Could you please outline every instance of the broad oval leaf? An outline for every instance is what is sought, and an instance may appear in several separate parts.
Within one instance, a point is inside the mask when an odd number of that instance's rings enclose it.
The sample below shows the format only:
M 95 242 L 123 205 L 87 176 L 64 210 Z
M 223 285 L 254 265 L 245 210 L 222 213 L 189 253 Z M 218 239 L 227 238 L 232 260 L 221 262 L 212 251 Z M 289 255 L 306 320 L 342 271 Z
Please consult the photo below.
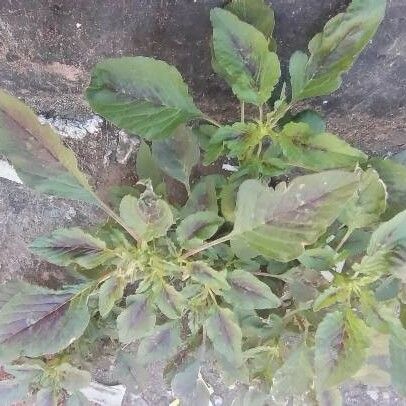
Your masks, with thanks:
M 186 217 L 179 225 L 176 231 L 177 238 L 182 248 L 194 248 L 202 244 L 206 240 L 213 236 L 218 230 L 220 226 L 224 223 L 223 219 L 213 212 L 207 211 L 200 212 L 197 212 Z
M 154 141 L 152 144 L 152 154 L 155 161 L 159 168 L 166 174 L 184 184 L 190 195 L 190 189 L 189 180 L 191 172 L 194 166 L 199 162 L 200 154 L 199 148 L 196 137 L 189 127 L 180 126 L 171 137 L 161 140 Z
M 378 173 L 380 177 L 385 184 L 388 192 L 387 201 L 387 210 L 384 214 L 385 219 L 388 220 L 395 215 L 406 208 L 406 165 L 393 161 L 390 159 L 386 159 L 373 158 L 369 162 Z
M 270 50 L 276 50 L 276 43 L 272 38 L 275 22 L 274 13 L 270 5 L 266 4 L 263 0 L 232 0 L 225 8 L 237 16 L 241 20 L 253 26 L 265 36 L 270 42 Z
M 54 354 L 64 349 L 81 336 L 88 325 L 90 317 L 87 305 L 87 300 L 89 285 L 80 286 L 60 291 L 55 291 L 33 285 L 30 292 L 25 292 L 15 295 L 0 311 L 0 359 L 3 361 L 16 359 L 20 356 L 36 357 L 48 354 Z
M 188 89 L 178 71 L 173 67 L 162 61 L 144 57 L 138 56 L 136 57 L 125 57 L 105 60 L 96 65 L 92 72 L 91 81 L 86 93 L 88 101 L 95 112 L 101 115 L 121 128 L 147 139 L 156 139 L 168 136 L 181 124 L 201 115 L 201 113 L 195 106 L 192 99 L 188 94 Z
M 386 209 L 386 188 L 376 171 L 371 168 L 361 174 L 359 187 L 354 198 L 347 203 L 339 217 L 339 221 L 346 225 L 352 230 L 369 226 L 379 221 L 381 215 Z
M 236 366 L 242 365 L 242 352 L 241 348 L 242 344 L 242 333 L 240 328 L 235 319 L 233 312 L 228 309 L 220 307 L 216 307 L 206 322 L 206 329 L 207 335 L 211 341 L 216 352 L 222 355 L 227 361 Z
M 110 312 L 113 308 L 116 302 L 122 298 L 124 293 L 124 289 L 126 285 L 126 283 L 124 279 L 114 275 L 102 284 L 99 290 L 99 298 L 98 302 L 99 312 L 102 318 L 105 318 Z
M 381 224 L 374 232 L 371 237 L 367 252 L 369 260 L 364 259 L 360 265 L 361 272 L 366 273 L 377 272 L 384 273 L 389 271 L 394 275 L 398 277 L 404 282 L 406 282 L 406 210 L 386 222 Z
M 51 235 L 38 238 L 30 245 L 31 251 L 47 260 L 48 262 L 62 266 L 67 266 L 71 264 L 77 264 L 84 268 L 89 269 L 95 268 L 114 256 L 110 250 L 107 250 L 106 243 L 103 241 L 90 235 L 79 228 L 70 228 L 68 229 L 61 229 L 54 231 Z
M 87 179 L 85 175 L 79 170 L 76 158 L 71 150 L 65 147 L 59 137 L 49 125 L 42 125 L 32 110 L 21 101 L 0 89 L 0 154 L 4 154 L 10 161 L 23 183 L 40 192 L 66 198 L 80 200 L 92 203 L 97 203 Z
M 350 69 L 356 59 L 375 33 L 385 14 L 386 0 L 353 0 L 345 13 L 338 14 L 326 24 L 322 32 L 317 34 L 309 43 L 310 59 L 306 54 L 299 52 L 294 53 L 290 62 L 290 68 L 293 100 L 299 100 L 311 97 L 326 95 L 332 93 L 340 87 L 342 81 L 341 76 Z
M 176 319 L 180 318 L 184 305 L 184 299 L 183 295 L 179 292 L 172 286 L 168 284 L 164 283 L 160 289 L 157 292 L 154 302 L 158 308 L 167 318 L 172 319 Z
M 330 171 L 317 174 L 298 177 L 284 190 L 274 190 L 267 187 L 255 180 L 247 180 L 240 187 L 237 198 L 236 220 L 230 237 L 246 247 L 252 252 L 284 263 L 297 258 L 303 254 L 305 246 L 314 243 L 324 233 L 327 228 L 339 215 L 339 208 L 346 204 L 353 195 L 357 187 L 358 177 L 354 174 L 341 171 Z
M 363 363 L 366 355 L 366 349 L 368 346 L 368 331 L 364 322 L 348 310 L 345 314 L 337 312 L 327 314 L 317 329 L 315 339 L 315 357 L 316 387 L 319 392 L 339 384 L 356 373 Z
M 136 162 L 136 173 L 139 179 L 149 179 L 154 189 L 155 189 L 164 182 L 163 175 L 158 166 L 154 160 L 149 146 L 142 140 L 139 149 L 137 153 Z
M 164 200 L 160 199 L 154 194 L 152 190 L 148 189 L 138 199 L 134 196 L 128 195 L 123 198 L 120 204 L 120 216 L 126 224 L 138 234 L 146 242 L 165 235 L 174 221 L 172 211 L 169 205 Z
M 279 61 L 277 55 L 269 50 L 269 43 L 262 33 L 252 26 L 240 20 L 233 14 L 225 10 L 216 8 L 211 11 L 211 20 L 213 27 L 213 66 L 216 72 L 223 76 L 232 89 L 235 95 L 242 101 L 260 106 L 266 102 L 271 96 L 274 88 L 278 82 L 281 74 Z
M 165 360 L 173 356 L 181 343 L 179 322 L 169 322 L 155 328 L 151 335 L 147 336 L 141 342 L 137 354 L 137 358 L 142 364 L 146 364 L 152 362 L 160 360 Z
M 119 337 L 119 340 L 124 343 L 130 343 L 146 336 L 151 332 L 155 325 L 156 319 L 153 309 L 148 299 L 148 297 L 142 294 L 135 295 L 127 297 L 128 307 L 117 317 L 117 325 Z
M 211 289 L 216 290 L 226 290 L 230 288 L 226 280 L 224 273 L 215 270 L 203 261 L 196 261 L 189 263 L 187 267 L 189 271 L 192 280 L 204 285 Z
M 226 301 L 238 308 L 249 309 L 269 309 L 278 307 L 281 305 L 281 301 L 271 290 L 266 284 L 262 282 L 256 277 L 248 272 L 241 270 L 236 270 L 227 274 L 227 281 L 230 286 L 230 289 L 226 291 L 223 295 Z
M 403 341 L 392 335 L 390 339 L 389 345 L 390 359 L 390 369 L 391 383 L 402 396 L 406 396 L 406 343 Z
M 282 133 L 278 140 L 288 164 L 315 171 L 344 168 L 354 169 L 358 163 L 366 163 L 367 157 L 362 151 L 352 147 L 347 143 L 333 134 L 323 132 L 321 133 L 315 133 L 308 124 L 303 122 L 297 123 L 292 122 L 284 126 Z

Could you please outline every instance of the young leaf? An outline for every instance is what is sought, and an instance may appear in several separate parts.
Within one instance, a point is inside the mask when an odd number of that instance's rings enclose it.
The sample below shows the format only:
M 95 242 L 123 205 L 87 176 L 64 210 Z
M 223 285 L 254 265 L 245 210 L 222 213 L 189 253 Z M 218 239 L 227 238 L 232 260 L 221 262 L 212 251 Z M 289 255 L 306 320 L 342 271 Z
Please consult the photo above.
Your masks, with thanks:
M 242 344 L 242 335 L 241 330 L 235 320 L 233 312 L 231 310 L 224 308 L 218 307 L 213 310 L 211 315 L 206 322 L 206 329 L 208 337 L 211 341 L 216 352 L 220 354 L 229 362 L 236 366 L 242 365 L 242 352 L 241 348 Z
M 342 207 L 352 196 L 357 187 L 358 179 L 355 174 L 339 171 L 329 171 L 300 177 L 295 178 L 286 190 L 274 190 L 266 187 L 256 180 L 249 180 L 244 182 L 238 191 L 236 217 L 233 231 L 230 236 L 256 253 L 281 262 L 287 262 L 296 258 L 303 254 L 305 245 L 314 244 L 339 214 L 338 208 Z
M 226 291 L 223 295 L 226 301 L 236 307 L 246 309 L 269 309 L 279 307 L 281 303 L 280 299 L 276 296 L 266 284 L 260 281 L 253 275 L 248 272 L 241 270 L 235 270 L 227 274 L 227 281 L 230 286 L 230 289 Z
M 293 119 L 294 122 L 299 122 L 307 124 L 311 128 L 312 133 L 316 134 L 325 133 L 326 131 L 326 122 L 324 118 L 316 111 L 308 109 L 309 110 L 304 110 L 294 116 Z
M 184 306 L 184 299 L 181 293 L 177 291 L 174 287 L 170 285 L 165 283 L 158 291 L 154 301 L 155 304 L 158 308 L 167 318 L 172 319 L 179 319 Z
M 369 226 L 379 221 L 381 214 L 386 210 L 386 190 L 385 185 L 379 177 L 376 171 L 371 168 L 362 173 L 359 186 L 356 195 L 344 208 L 343 212 L 339 215 L 339 221 L 352 230 Z
M 188 248 L 193 248 L 199 246 L 206 240 L 213 236 L 224 222 L 223 219 L 213 212 L 207 211 L 201 211 L 186 217 L 179 225 L 176 231 L 178 241 L 181 247 Z
M 180 325 L 176 322 L 168 322 L 163 325 L 156 327 L 152 333 L 141 341 L 137 354 L 137 359 L 144 364 L 160 360 L 165 360 L 173 356 L 181 343 L 180 334 Z
M 368 331 L 366 326 L 363 321 L 355 316 L 349 309 L 345 314 L 337 312 L 327 314 L 323 320 L 318 326 L 315 338 L 315 358 L 316 384 L 318 392 L 322 391 L 338 384 L 355 374 L 362 365 L 364 361 L 368 344 Z
M 234 93 L 240 100 L 260 106 L 270 98 L 274 88 L 278 82 L 281 74 L 279 61 L 277 55 L 269 50 L 269 44 L 263 34 L 252 26 L 240 20 L 233 14 L 225 10 L 216 8 L 211 11 L 211 20 L 213 27 L 213 48 L 214 68 L 227 82 L 231 86 Z
M 137 153 L 136 164 L 136 173 L 139 179 L 150 179 L 153 187 L 155 190 L 164 180 L 162 174 L 158 166 L 154 160 L 149 146 L 142 140 L 139 149 Z
M 105 242 L 86 233 L 79 228 L 72 228 L 68 229 L 60 229 L 55 231 L 49 236 L 40 237 L 33 242 L 30 247 L 32 252 L 42 257 L 51 263 L 62 266 L 67 266 L 71 264 L 77 264 L 87 269 L 95 268 L 114 256 L 112 252 L 107 250 Z
M 0 89 L 0 154 L 4 154 L 11 162 L 18 175 L 25 184 L 38 191 L 60 197 L 85 201 L 91 203 L 96 203 L 86 176 L 78 168 L 77 161 L 72 151 L 64 146 L 59 137 L 49 125 L 42 125 L 32 110 L 19 100 Z
M 188 268 L 190 272 L 190 275 L 193 280 L 202 284 L 209 288 L 217 290 L 219 289 L 226 290 L 230 288 L 225 278 L 224 274 L 217 271 L 212 268 L 203 261 L 196 261 L 188 264 Z
M 117 317 L 117 325 L 120 342 L 127 344 L 146 336 L 151 332 L 155 325 L 156 317 L 148 300 L 148 297 L 142 294 L 138 294 L 133 296 L 129 296 L 127 299 L 128 307 Z
M 317 248 L 307 249 L 298 259 L 306 268 L 311 269 L 318 271 L 322 271 L 327 270 L 333 267 L 339 258 L 335 250 L 328 245 Z
M 200 211 L 209 211 L 218 214 L 218 209 L 216 187 L 216 181 L 217 175 L 210 175 L 204 177 L 193 187 L 190 195 L 188 200 L 183 208 L 182 207 L 181 213 L 183 218 Z
M 290 63 L 290 68 L 292 87 L 292 99 L 297 100 L 330 94 L 339 88 L 342 81 L 341 76 L 350 69 L 356 59 L 375 33 L 384 16 L 386 5 L 386 0 L 353 0 L 345 13 L 338 14 L 327 23 L 322 32 L 316 35 L 309 44 L 310 58 L 302 52 L 293 53 Z
M 406 193 L 406 166 L 388 159 L 385 160 L 377 158 L 373 158 L 369 162 L 378 173 L 380 177 L 385 184 L 387 189 L 388 197 L 387 203 L 388 209 L 385 214 L 385 219 L 389 219 L 401 211 L 405 209 Z
M 167 137 L 181 124 L 198 117 L 202 114 L 195 106 L 192 99 L 188 94 L 188 89 L 178 71 L 173 67 L 162 61 L 144 57 L 138 56 L 107 59 L 97 64 L 92 72 L 91 81 L 86 93 L 87 98 L 93 110 L 119 127 L 149 140 Z
M 300 396 L 311 390 L 314 375 L 313 366 L 313 351 L 304 344 L 302 344 L 292 352 L 283 364 L 276 372 L 273 379 L 273 383 L 271 393 L 275 399 L 281 401 L 289 399 L 293 396 Z
M 152 154 L 155 161 L 161 170 L 166 174 L 184 184 L 187 190 L 190 192 L 189 180 L 192 169 L 199 161 L 200 153 L 196 137 L 190 129 L 181 125 L 171 137 L 161 140 L 154 141 L 152 144 Z
M 265 38 L 270 41 L 270 50 L 272 51 L 276 49 L 276 43 L 273 41 L 272 36 L 275 24 L 274 12 L 271 7 L 262 0 L 233 0 L 224 8 L 237 16 L 240 20 L 253 26 L 264 35 Z
M 315 171 L 332 169 L 347 168 L 351 169 L 355 168 L 357 164 L 366 162 L 367 156 L 359 150 L 352 147 L 343 140 L 332 134 L 328 133 L 315 133 L 308 124 L 303 122 L 297 123 L 292 122 L 285 125 L 280 137 L 277 138 L 288 163 L 293 166 L 296 166 Z
M 136 231 L 143 240 L 148 241 L 165 235 L 174 221 L 173 215 L 170 206 L 163 200 L 157 197 L 152 190 L 148 189 L 138 199 L 130 195 L 125 196 L 122 200 L 120 206 L 120 216 L 128 226 Z
M 64 349 L 81 336 L 88 324 L 90 318 L 87 306 L 87 297 L 88 285 L 80 286 L 74 288 L 56 291 L 32 285 L 30 292 L 25 292 L 15 295 L 0 311 L 0 357 L 1 361 L 17 359 L 19 356 L 36 357 L 48 354 L 54 354 Z
M 106 281 L 101 285 L 99 292 L 99 312 L 102 318 L 105 318 L 110 312 L 114 306 L 117 301 L 121 299 L 124 293 L 124 289 L 126 284 L 124 280 L 118 277 L 113 275 Z

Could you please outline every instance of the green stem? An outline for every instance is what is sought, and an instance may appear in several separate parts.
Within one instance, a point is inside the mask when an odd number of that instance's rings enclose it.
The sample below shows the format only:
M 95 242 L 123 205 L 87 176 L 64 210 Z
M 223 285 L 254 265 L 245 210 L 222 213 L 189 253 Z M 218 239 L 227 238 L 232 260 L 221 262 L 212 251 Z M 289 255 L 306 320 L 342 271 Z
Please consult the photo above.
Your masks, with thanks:
M 243 100 L 241 103 L 241 123 L 243 123 L 244 125 L 245 121 L 245 104 Z
M 352 228 L 348 228 L 346 233 L 343 237 L 339 244 L 337 245 L 336 250 L 337 251 L 339 251 L 348 239 L 352 233 L 353 231 L 353 229 Z
M 255 272 L 254 275 L 259 276 L 268 277 L 280 280 L 284 282 L 285 282 L 285 279 L 280 276 L 276 275 L 274 275 L 264 272 Z
M 263 105 L 259 106 L 259 120 L 262 124 L 263 120 Z
M 232 236 L 232 234 L 231 233 L 217 239 L 206 243 L 194 249 L 191 249 L 181 256 L 182 260 L 187 258 L 195 255 L 198 253 L 217 245 L 226 242 L 230 240 Z
M 221 124 L 217 122 L 217 121 L 213 119 L 208 116 L 207 117 L 206 115 L 202 117 L 203 119 L 211 124 L 220 128 L 221 126 Z

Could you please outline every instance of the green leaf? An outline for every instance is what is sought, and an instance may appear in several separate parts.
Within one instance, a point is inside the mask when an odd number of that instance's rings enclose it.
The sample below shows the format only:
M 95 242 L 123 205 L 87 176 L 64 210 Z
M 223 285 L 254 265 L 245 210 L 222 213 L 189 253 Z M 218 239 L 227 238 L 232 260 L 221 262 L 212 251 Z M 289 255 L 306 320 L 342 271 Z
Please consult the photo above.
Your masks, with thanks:
M 165 236 L 170 227 L 174 222 L 173 214 L 169 205 L 163 200 L 158 198 L 153 191 L 147 188 L 141 195 L 139 199 L 130 195 L 125 196 L 122 200 L 120 206 L 120 215 L 124 222 L 131 228 L 136 231 L 141 238 L 146 241 L 150 241 L 161 236 Z
M 228 11 L 234 14 L 242 21 L 253 26 L 264 35 L 267 39 L 271 38 L 275 24 L 274 13 L 271 7 L 266 4 L 263 0 L 231 0 L 224 8 Z
M 163 140 L 157 140 L 152 143 L 152 154 L 155 161 L 161 170 L 166 174 L 184 184 L 189 193 L 190 191 L 189 179 L 192 169 L 199 161 L 200 153 L 196 137 L 190 129 L 181 125 L 172 136 Z
M 332 268 L 339 259 L 339 257 L 334 249 L 327 245 L 325 246 L 316 248 L 308 249 L 297 259 L 307 268 L 312 269 L 318 271 L 322 271 L 327 270 Z
M 75 392 L 69 395 L 65 402 L 66 402 L 64 406 L 90 406 L 90 403 L 86 397 L 79 391 L 75 391 Z
M 0 285 L 0 311 L 3 306 L 7 304 L 12 298 L 18 294 L 29 293 L 32 289 L 32 285 L 24 281 L 17 280 L 13 280 L 7 282 Z
M 353 0 L 345 13 L 338 14 L 326 24 L 322 32 L 317 34 L 309 43 L 310 59 L 302 52 L 293 53 L 290 63 L 290 67 L 292 86 L 292 100 L 301 100 L 306 98 L 330 94 L 339 88 L 342 82 L 341 75 L 349 70 L 363 49 L 369 42 L 374 35 L 385 14 L 386 0 Z
M 67 266 L 71 264 L 77 264 L 82 267 L 88 269 L 94 268 L 102 264 L 108 260 L 114 257 L 113 253 L 107 249 L 105 242 L 86 233 L 79 228 L 72 228 L 68 229 L 61 229 L 54 231 L 51 235 L 38 238 L 29 246 L 32 252 L 42 257 L 51 263 L 62 266 Z
M 273 383 L 271 391 L 272 396 L 277 400 L 281 401 L 289 399 L 293 396 L 300 396 L 311 390 L 314 375 L 313 366 L 313 351 L 304 344 L 301 345 L 291 353 L 281 367 L 276 372 L 273 378 Z
M 19 100 L 0 89 L 0 154 L 4 154 L 10 161 L 23 183 L 37 191 L 65 198 L 80 200 L 92 203 L 97 203 L 94 197 L 86 176 L 78 168 L 77 161 L 72 151 L 64 146 L 58 135 L 54 132 L 50 126 L 41 124 L 32 110 Z
M 390 367 L 391 383 L 402 396 L 406 396 L 406 343 L 402 341 L 396 337 L 392 335 L 390 339 L 389 345 L 390 359 Z
M 274 12 L 271 7 L 262 0 L 233 0 L 228 4 L 226 5 L 225 9 L 236 15 L 240 20 L 253 26 L 265 36 L 270 42 L 270 50 L 276 50 L 276 43 L 272 40 L 272 36 L 275 24 Z
M 232 89 L 235 95 L 242 101 L 260 106 L 266 102 L 271 96 L 275 86 L 278 82 L 281 74 L 279 61 L 277 55 L 269 50 L 269 43 L 262 33 L 252 26 L 240 20 L 233 14 L 225 10 L 217 8 L 211 10 L 211 20 L 213 27 L 213 66 L 216 72 L 223 76 Z
M 366 162 L 367 156 L 362 152 L 352 147 L 343 140 L 332 134 L 328 133 L 314 133 L 308 124 L 303 122 L 299 123 L 292 122 L 285 125 L 281 134 L 277 140 L 280 145 L 288 163 L 293 166 L 297 166 L 306 169 L 315 171 L 332 169 L 345 168 L 354 169 L 357 164 Z
M 136 356 L 131 353 L 123 352 L 125 351 L 120 350 L 116 358 L 116 367 L 114 371 L 118 378 L 119 382 L 125 385 L 127 390 L 131 393 L 138 393 L 146 388 L 150 384 L 149 379 L 148 373 L 144 365 L 140 363 Z
M 367 254 L 370 259 L 371 265 L 375 268 L 382 271 L 382 273 L 389 271 L 404 282 L 406 282 L 406 209 L 404 211 L 398 214 L 390 220 L 380 225 L 374 232 L 371 237 L 369 245 L 367 249 Z M 366 273 L 365 266 L 362 273 Z
M 116 302 L 122 298 L 124 293 L 124 289 L 126 285 L 125 279 L 113 275 L 106 281 L 102 284 L 99 290 L 99 300 L 98 302 L 99 312 L 102 318 L 107 317 L 110 312 L 113 308 Z
M 57 406 L 58 404 L 58 397 L 56 392 L 54 388 L 50 387 L 46 387 L 39 390 L 36 395 L 36 403 L 37 405 L 46 406 Z
M 207 211 L 200 212 L 197 212 L 186 217 L 179 225 L 176 231 L 177 238 L 181 247 L 186 248 L 194 248 L 202 244 L 206 240 L 213 236 L 218 230 L 220 226 L 224 223 L 223 219 L 213 212 Z
M 0 311 L 0 359 L 4 361 L 16 359 L 20 356 L 36 357 L 48 354 L 54 354 L 64 349 L 81 336 L 88 325 L 90 316 L 87 307 L 88 285 L 80 285 L 74 288 L 56 291 L 32 285 L 30 292 L 22 292 L 13 297 Z
M 204 285 L 211 289 L 217 290 L 219 289 L 226 290 L 230 288 L 227 282 L 224 274 L 217 271 L 212 268 L 203 261 L 195 261 L 188 264 L 188 269 L 190 273 L 191 279 Z
M 278 307 L 281 305 L 281 301 L 271 290 L 266 284 L 262 282 L 256 277 L 248 272 L 241 270 L 235 270 L 227 275 L 227 281 L 230 286 L 230 289 L 226 291 L 223 295 L 226 301 L 237 307 L 245 309 L 269 309 Z
M 178 71 L 173 67 L 162 61 L 144 57 L 138 56 L 107 59 L 97 64 L 92 72 L 91 81 L 86 93 L 87 98 L 93 110 L 121 128 L 149 140 L 163 138 L 170 135 L 179 125 L 203 114 L 194 106 L 192 98 L 188 94 L 188 89 Z
M 345 314 L 337 312 L 327 314 L 317 329 L 315 339 L 315 358 L 316 384 L 318 392 L 339 384 L 356 373 L 360 368 L 364 361 L 368 344 L 368 331 L 366 326 L 363 321 L 355 316 L 349 309 Z
M 155 189 L 164 181 L 163 176 L 158 166 L 152 156 L 151 150 L 147 143 L 142 140 L 139 149 L 137 153 L 136 164 L 136 173 L 139 179 L 150 179 L 153 187 Z
M 172 319 L 176 319 L 180 318 L 184 305 L 184 300 L 182 294 L 176 290 L 173 286 L 165 283 L 159 290 L 155 298 L 154 303 L 158 308 L 167 318 Z
M 238 366 L 242 364 L 242 352 L 241 348 L 242 344 L 242 335 L 241 330 L 236 321 L 233 312 L 227 308 L 216 307 L 206 322 L 206 332 L 213 345 L 215 351 L 223 356 L 226 360 L 234 365 Z
M 240 187 L 237 199 L 236 219 L 233 230 L 230 236 L 232 240 L 236 240 L 259 255 L 282 262 L 287 262 L 296 258 L 303 254 L 305 246 L 314 243 L 325 232 L 327 228 L 339 215 L 339 209 L 351 198 L 357 187 L 358 179 L 355 174 L 339 171 L 330 171 L 317 174 L 298 177 L 294 179 L 287 189 L 271 189 L 254 180 L 245 181 Z
M 317 112 L 313 110 L 304 110 L 293 117 L 293 122 L 299 122 L 307 124 L 311 128 L 312 133 L 317 134 L 326 132 L 326 123 L 322 116 Z
M 17 401 L 22 401 L 27 398 L 29 394 L 30 382 L 28 381 L 19 381 L 15 379 L 13 380 L 0 381 L 0 395 L 1 401 L 3 406 L 10 406 L 15 405 Z
M 137 357 L 144 365 L 148 363 L 160 360 L 166 360 L 174 355 L 181 343 L 180 334 L 180 325 L 176 322 L 169 322 L 157 327 L 153 330 L 152 334 L 142 340 L 138 349 Z
M 142 294 L 136 294 L 138 295 L 128 296 L 127 301 L 128 307 L 117 317 L 117 324 L 118 332 L 120 341 L 126 344 L 146 336 L 151 332 L 155 325 L 156 319 L 152 306 L 149 302 L 148 297 Z
M 359 228 L 363 228 L 374 224 L 378 222 L 382 214 L 386 209 L 386 189 L 385 185 L 379 177 L 378 173 L 371 168 L 362 173 L 359 186 L 356 194 L 352 200 L 346 205 L 339 217 L 339 221 L 347 226 L 352 230 Z
M 210 175 L 202 178 L 200 180 L 192 189 L 191 193 L 185 205 L 181 211 L 182 217 L 186 217 L 197 212 L 204 211 L 209 211 L 218 214 L 218 209 L 216 187 L 216 180 L 218 180 L 217 183 L 221 182 L 221 177 L 219 180 L 217 175 Z
M 55 370 L 57 373 L 59 378 L 59 382 L 62 387 L 69 392 L 73 392 L 89 385 L 91 381 L 91 374 L 87 371 L 79 369 L 75 367 L 68 363 L 64 362 L 56 367 Z
M 338 303 L 344 303 L 349 300 L 350 295 L 350 291 L 342 287 L 334 286 L 330 286 L 321 293 L 316 299 L 313 304 L 313 311 L 316 312 L 334 305 Z
M 211 392 L 200 373 L 200 363 L 196 361 L 188 365 L 180 372 L 175 375 L 171 383 L 171 387 L 174 395 L 187 405 L 200 406 L 209 406 Z
M 384 160 L 383 159 L 373 158 L 369 162 L 378 173 L 380 177 L 385 184 L 387 189 L 388 197 L 387 203 L 388 209 L 385 214 L 385 219 L 389 219 L 401 211 L 405 209 L 406 195 L 406 166 L 388 159 Z

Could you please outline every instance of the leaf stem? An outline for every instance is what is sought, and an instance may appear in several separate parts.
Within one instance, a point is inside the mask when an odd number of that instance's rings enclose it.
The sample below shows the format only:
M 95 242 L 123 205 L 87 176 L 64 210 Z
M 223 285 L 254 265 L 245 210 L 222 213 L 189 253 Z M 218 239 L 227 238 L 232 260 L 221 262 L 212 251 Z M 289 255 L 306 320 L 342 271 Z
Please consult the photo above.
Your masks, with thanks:
M 241 123 L 243 123 L 244 125 L 245 121 L 245 103 L 243 100 L 241 103 Z
M 219 127 L 220 129 L 221 125 L 221 124 L 215 120 L 206 115 L 205 114 L 202 118 L 206 121 L 210 123 L 215 126 Z
M 274 275 L 264 272 L 254 272 L 254 275 L 259 276 L 274 278 L 285 282 L 285 279 L 280 276 L 276 275 Z
M 348 239 L 352 233 L 353 231 L 353 229 L 352 228 L 348 228 L 347 231 L 340 242 L 339 243 L 336 248 L 336 251 L 339 251 Z
M 259 120 L 262 124 L 263 120 L 263 105 L 259 106 Z
M 232 236 L 232 234 L 231 233 L 212 241 L 210 241 L 194 249 L 191 249 L 181 256 L 182 259 L 185 259 L 198 253 L 217 245 L 230 240 Z

